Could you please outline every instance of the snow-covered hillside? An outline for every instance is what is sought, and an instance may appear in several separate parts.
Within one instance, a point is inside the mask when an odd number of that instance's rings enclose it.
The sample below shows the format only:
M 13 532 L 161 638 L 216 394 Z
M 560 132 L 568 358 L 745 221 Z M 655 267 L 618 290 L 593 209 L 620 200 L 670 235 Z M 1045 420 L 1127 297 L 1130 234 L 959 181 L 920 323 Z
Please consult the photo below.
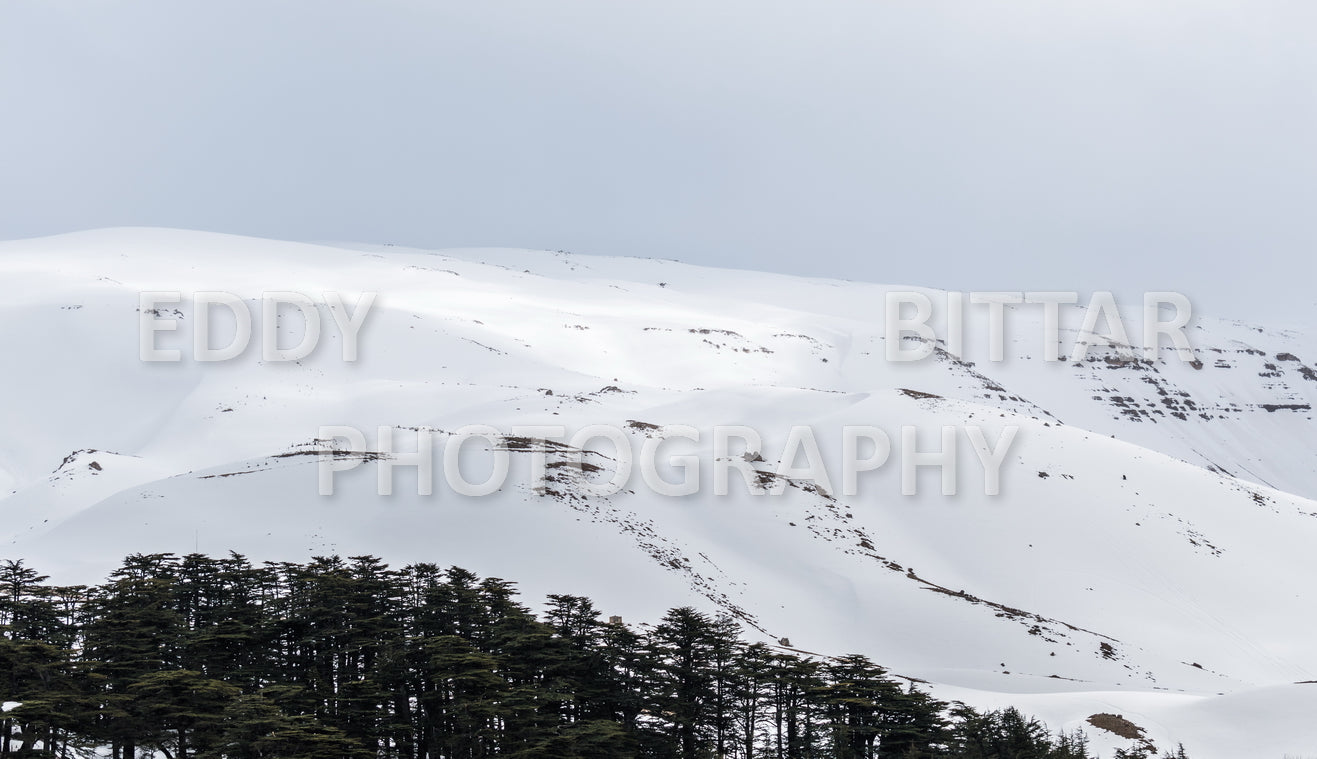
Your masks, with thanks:
M 1097 711 L 1125 714 L 1163 748 L 1182 740 L 1193 757 L 1241 757 L 1222 723 L 1264 719 L 1276 753 L 1317 755 L 1317 729 L 1307 724 L 1317 691 L 1317 654 L 1311 627 L 1317 618 L 1317 460 L 1312 451 L 1317 355 L 1314 335 L 1196 317 L 1188 332 L 1199 361 L 1147 360 L 1129 345 L 1096 345 L 1082 362 L 1043 362 L 1042 308 L 1008 306 L 1006 360 L 986 360 L 986 308 L 970 307 L 963 359 L 941 350 L 923 362 L 893 363 L 885 355 L 884 293 L 908 288 L 702 268 L 673 262 L 510 250 L 419 251 L 386 246 L 319 246 L 171 230 L 117 229 L 0 244 L 3 435 L 0 439 L 1 556 L 25 559 L 61 582 L 96 581 L 127 552 L 242 552 L 257 560 L 374 553 L 396 564 L 426 560 L 519 580 L 529 599 L 554 591 L 590 595 L 607 611 L 640 623 L 679 603 L 730 610 L 767 641 L 788 638 L 795 649 L 828 654 L 862 651 L 901 674 L 934 682 L 936 694 L 985 703 L 1017 703 L 1068 729 Z M 921 449 L 935 447 L 941 425 L 1019 426 L 996 496 L 986 495 L 970 444 L 961 439 L 958 494 L 943 496 L 934 470 L 920 473 L 918 496 L 901 495 L 899 450 L 851 497 L 795 479 L 777 495 L 699 493 L 671 499 L 637 485 L 607 498 L 582 493 L 576 469 L 553 467 L 554 486 L 536 493 L 524 475 L 537 443 L 509 438 L 514 474 L 495 496 L 461 497 L 442 487 L 418 496 L 415 470 L 399 469 L 391 496 L 377 495 L 376 461 L 337 475 L 332 497 L 317 493 L 322 426 L 396 427 L 399 450 L 413 449 L 419 429 L 439 440 L 465 425 L 618 425 L 637 442 L 674 426 L 748 425 L 764 436 L 757 467 L 771 484 L 790 427 L 810 424 L 830 465 L 841 459 L 842 426 L 917 427 Z M 256 303 L 264 291 L 378 295 L 359 338 L 359 360 L 345 363 L 327 310 L 320 349 L 299 362 L 263 362 L 259 340 L 235 360 L 201 364 L 189 358 L 192 313 L 187 300 L 163 310 L 180 328 L 157 336 L 159 347 L 183 349 L 177 364 L 139 359 L 139 292 L 225 290 Z M 1063 352 L 1075 339 L 1080 309 L 1062 307 Z M 689 446 L 711 473 L 712 447 L 707 436 Z M 283 345 L 299 341 L 298 322 L 284 315 Z

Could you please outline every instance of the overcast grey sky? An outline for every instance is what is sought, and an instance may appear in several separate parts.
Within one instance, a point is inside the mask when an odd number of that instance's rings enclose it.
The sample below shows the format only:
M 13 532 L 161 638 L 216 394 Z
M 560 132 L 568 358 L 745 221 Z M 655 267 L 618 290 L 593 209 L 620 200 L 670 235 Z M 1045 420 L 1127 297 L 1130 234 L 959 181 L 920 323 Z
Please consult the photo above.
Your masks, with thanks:
M 1031 2 L 866 2 L 485 0 L 457 4 L 435 0 L 3 0 L 0 4 L 0 239 L 104 226 L 159 225 L 292 239 L 385 242 L 431 247 L 499 245 L 672 258 L 706 264 L 959 289 L 1180 290 L 1202 311 L 1263 320 L 1312 320 L 1317 224 L 1317 4 L 1307 0 Z

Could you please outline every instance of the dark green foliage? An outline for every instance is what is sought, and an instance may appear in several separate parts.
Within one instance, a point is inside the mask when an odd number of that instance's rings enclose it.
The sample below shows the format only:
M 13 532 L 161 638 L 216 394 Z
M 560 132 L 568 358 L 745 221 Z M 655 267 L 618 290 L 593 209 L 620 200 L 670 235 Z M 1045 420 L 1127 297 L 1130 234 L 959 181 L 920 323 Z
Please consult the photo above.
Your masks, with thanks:
M 0 718 L 0 756 L 88 756 L 100 749 L 119 759 L 150 754 L 175 759 L 469 759 L 496 756 L 536 759 L 1089 759 L 1083 733 L 1052 735 L 1038 722 L 1012 709 L 984 713 L 934 700 L 862 656 L 804 657 L 759 643 L 746 643 L 737 620 L 684 607 L 671 610 L 646 634 L 616 622 L 603 622 L 589 598 L 551 595 L 541 618 L 519 602 L 513 583 L 423 563 L 393 571 L 375 557 L 331 557 L 254 567 L 243 556 L 130 555 L 103 585 L 88 589 L 46 586 L 44 577 L 17 561 L 0 564 L 0 700 L 22 702 Z
M 1011 708 L 981 713 L 960 704 L 951 712 L 956 724 L 952 730 L 953 756 L 968 759 L 1091 759 L 1087 747 L 1087 739 L 1081 731 L 1061 733 L 1054 739 L 1042 723 Z

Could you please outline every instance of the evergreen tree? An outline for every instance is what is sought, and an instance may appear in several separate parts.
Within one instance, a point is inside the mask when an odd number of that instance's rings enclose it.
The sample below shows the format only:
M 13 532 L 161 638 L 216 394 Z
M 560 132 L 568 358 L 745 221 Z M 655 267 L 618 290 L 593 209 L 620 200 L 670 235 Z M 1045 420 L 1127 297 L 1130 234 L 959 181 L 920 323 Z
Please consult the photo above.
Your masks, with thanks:
M 818 747 L 820 740 L 820 705 L 817 696 L 826 683 L 823 674 L 823 667 L 818 661 L 802 659 L 793 655 L 779 653 L 772 656 L 772 672 L 773 676 L 771 706 L 772 716 L 772 756 L 782 759 L 809 759 L 818 755 Z
M 107 749 L 114 759 L 135 759 L 142 751 L 179 759 L 472 759 L 497 756 L 540 759 L 1089 759 L 1083 732 L 1051 736 L 1042 724 L 1011 709 L 981 713 L 960 704 L 953 708 L 890 678 L 882 667 L 859 655 L 807 659 L 744 641 L 736 619 L 672 608 L 646 636 L 618 622 L 603 623 L 589 598 L 552 595 L 541 620 L 519 601 L 514 583 L 424 563 L 393 571 L 375 556 L 331 557 L 254 567 L 242 556 L 135 554 L 97 588 L 58 588 L 21 562 L 0 563 L 0 696 L 22 703 L 0 717 L 0 755 L 73 757 Z M 1182 748 L 1165 759 L 1186 759 Z
M 753 759 L 757 754 L 757 746 L 768 745 L 768 714 L 773 692 L 774 674 L 774 660 L 772 651 L 761 642 L 743 648 L 735 661 L 732 676 L 731 700 L 736 742 L 736 755 L 749 759 Z
M 716 633 L 713 621 L 706 615 L 686 606 L 670 610 L 654 629 L 651 638 L 652 653 L 656 663 L 655 698 L 656 713 L 668 726 L 668 731 L 678 750 L 680 759 L 699 759 L 716 735 L 715 720 L 718 694 L 713 666 Z
M 151 735 L 151 725 L 130 690 L 132 685 L 142 679 L 176 666 L 183 622 L 176 611 L 174 575 L 177 559 L 171 554 L 134 555 L 127 558 L 121 567 L 111 574 L 109 582 L 93 591 L 83 611 L 86 619 L 84 655 L 89 661 L 91 674 L 102 684 L 102 708 L 93 735 L 109 742 L 114 759 L 132 759 L 142 737 Z
M 230 703 L 240 692 L 238 688 L 223 682 L 205 677 L 202 673 L 189 670 L 168 670 L 149 673 L 138 678 L 127 689 L 134 702 L 135 712 L 141 716 L 141 730 L 137 742 L 139 746 L 155 748 L 168 753 L 177 759 L 186 759 L 194 753 L 203 752 L 217 743 L 222 726 L 221 716 Z
M 321 725 L 308 716 L 289 717 L 278 707 L 260 695 L 245 695 L 234 699 L 225 710 L 221 721 L 224 726 L 212 747 L 197 755 L 196 759 L 368 759 L 374 755 L 335 729 Z
M 460 636 L 444 635 L 425 640 L 424 646 L 428 656 L 427 678 L 433 689 L 421 696 L 428 713 L 434 755 L 459 759 L 469 759 L 494 755 L 497 745 L 497 727 L 506 693 L 506 682 L 497 674 L 498 662 L 494 657 L 477 649 L 468 641 Z

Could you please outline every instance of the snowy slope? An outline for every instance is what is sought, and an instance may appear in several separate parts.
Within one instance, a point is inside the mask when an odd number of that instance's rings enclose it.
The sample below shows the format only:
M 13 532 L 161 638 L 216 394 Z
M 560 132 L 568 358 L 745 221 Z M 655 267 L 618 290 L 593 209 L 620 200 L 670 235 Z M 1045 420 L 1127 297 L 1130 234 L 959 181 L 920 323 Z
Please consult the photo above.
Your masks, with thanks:
M 1317 459 L 1311 452 L 1317 359 L 1313 335 L 1197 318 L 1189 332 L 1200 362 L 1143 361 L 1132 347 L 1104 346 L 1080 362 L 1043 362 L 1040 308 L 1008 307 L 1007 360 L 984 358 L 985 308 L 970 308 L 965 355 L 898 364 L 885 359 L 883 295 L 906 288 L 701 268 L 678 263 L 514 250 L 417 251 L 385 246 L 318 246 L 170 230 L 116 229 L 0 244 L 0 274 L 6 283 L 0 350 L 7 359 L 0 474 L 6 557 L 23 557 L 61 581 L 95 581 L 128 551 L 241 551 L 257 560 L 371 552 L 396 563 L 427 560 L 520 580 L 529 601 L 549 591 L 590 594 L 609 612 L 640 622 L 682 602 L 733 611 L 761 636 L 817 653 L 863 651 L 903 674 L 940 684 L 946 697 L 1023 706 L 1070 727 L 1096 709 L 1141 715 L 1158 746 L 1182 740 L 1194 757 L 1233 756 L 1214 714 L 1235 709 L 1265 711 L 1284 752 L 1317 754 L 1317 737 L 1279 704 L 1312 702 L 1317 654 L 1311 643 L 1317 585 L 1310 547 L 1317 536 Z M 318 430 L 325 425 L 398 428 L 399 450 L 414 448 L 416 428 L 433 431 L 437 446 L 465 424 L 623 426 L 636 444 L 672 425 L 750 424 L 764 436 L 759 469 L 772 473 L 791 425 L 811 425 L 830 464 L 839 461 L 842 426 L 918 427 L 921 447 L 932 447 L 940 425 L 1019 426 L 997 496 L 983 495 L 980 467 L 962 438 L 957 495 L 940 495 L 936 471 L 921 472 L 917 497 L 900 495 L 899 451 L 851 497 L 795 480 L 778 495 L 752 495 L 737 480 L 729 496 L 660 497 L 637 485 L 608 498 L 585 495 L 571 470 L 556 469 L 552 493 L 535 493 L 528 484 L 530 453 L 513 445 L 510 484 L 492 497 L 462 498 L 439 483 L 432 496 L 417 495 L 415 472 L 399 470 L 393 496 L 377 496 L 375 463 L 338 475 L 335 496 L 317 494 Z M 228 291 L 254 302 L 265 291 L 380 293 L 361 335 L 359 361 L 341 362 L 338 331 L 327 318 L 319 350 L 297 363 L 262 362 L 258 343 L 229 363 L 144 363 L 138 357 L 139 291 Z M 160 347 L 187 348 L 193 314 L 185 301 L 176 313 L 182 332 L 158 336 Z M 1080 311 L 1063 308 L 1063 351 L 1074 341 Z M 682 450 L 699 454 L 711 479 L 712 443 L 708 435 Z M 280 322 L 285 346 L 301 336 L 290 319 Z

